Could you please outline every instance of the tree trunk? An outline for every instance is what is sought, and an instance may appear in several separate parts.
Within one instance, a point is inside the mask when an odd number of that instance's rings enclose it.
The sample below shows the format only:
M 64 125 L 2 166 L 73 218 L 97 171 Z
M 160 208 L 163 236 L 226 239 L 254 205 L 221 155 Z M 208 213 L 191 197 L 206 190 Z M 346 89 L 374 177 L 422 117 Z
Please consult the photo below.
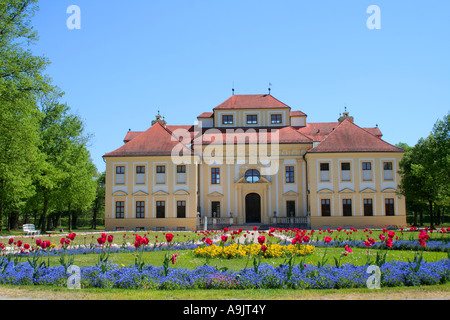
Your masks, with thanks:
M 419 222 L 420 226 L 423 226 L 423 213 L 422 209 L 420 209 L 419 218 Z
M 429 201 L 429 206 L 430 222 L 430 230 L 434 230 L 433 215 L 433 202 L 431 201 Z
M 43 208 L 43 212 L 41 218 L 40 224 L 42 233 L 44 233 L 47 229 L 47 220 L 48 202 L 47 195 L 45 191 L 44 190 Z
M 68 208 L 68 231 L 71 232 L 72 230 L 72 223 L 71 208 L 71 204 L 69 201 Z
M 92 229 L 95 230 L 96 230 L 96 226 L 97 212 L 97 208 L 96 203 L 94 203 L 93 214 L 92 225 Z

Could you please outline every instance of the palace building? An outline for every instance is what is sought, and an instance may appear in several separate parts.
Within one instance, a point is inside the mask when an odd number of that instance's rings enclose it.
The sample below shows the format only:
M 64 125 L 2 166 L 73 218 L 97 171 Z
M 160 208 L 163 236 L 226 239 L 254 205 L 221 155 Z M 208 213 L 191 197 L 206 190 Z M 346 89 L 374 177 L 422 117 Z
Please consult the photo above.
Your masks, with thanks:
M 346 111 L 336 122 L 320 123 L 308 123 L 306 113 L 294 109 L 269 95 L 234 95 L 211 111 L 199 115 L 195 125 L 169 125 L 158 115 L 146 131 L 139 132 L 131 131 L 126 134 L 123 145 L 116 150 L 104 155 L 106 166 L 106 187 L 105 222 L 107 230 L 195 230 L 245 226 L 312 228 L 405 226 L 406 222 L 405 199 L 396 192 L 400 177 L 397 172 L 404 150 L 383 141 L 379 128 L 361 128 Z

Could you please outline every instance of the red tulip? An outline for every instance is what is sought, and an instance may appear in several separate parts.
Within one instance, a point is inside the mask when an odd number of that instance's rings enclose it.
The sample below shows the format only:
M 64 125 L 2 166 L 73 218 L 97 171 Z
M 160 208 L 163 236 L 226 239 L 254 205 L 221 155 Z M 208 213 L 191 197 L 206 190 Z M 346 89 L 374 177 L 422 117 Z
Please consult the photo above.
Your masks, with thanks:
M 260 236 L 259 238 L 258 236 L 258 241 L 260 245 L 263 245 L 265 241 L 265 236 Z
M 68 238 L 73 241 L 75 239 L 76 235 L 75 233 L 72 233 L 68 235 L 67 238 Z
M 173 255 L 172 256 L 171 260 L 173 265 L 174 263 L 175 265 L 175 263 L 177 259 L 175 258 L 179 255 L 176 253 Z
M 266 251 L 268 247 L 266 245 L 262 245 L 261 247 L 261 251 L 264 252 Z
M 226 242 L 228 238 L 227 236 L 223 235 L 221 237 L 222 242 Z
M 164 236 L 166 236 L 166 240 L 169 244 L 173 239 L 174 235 L 170 233 L 169 233 Z

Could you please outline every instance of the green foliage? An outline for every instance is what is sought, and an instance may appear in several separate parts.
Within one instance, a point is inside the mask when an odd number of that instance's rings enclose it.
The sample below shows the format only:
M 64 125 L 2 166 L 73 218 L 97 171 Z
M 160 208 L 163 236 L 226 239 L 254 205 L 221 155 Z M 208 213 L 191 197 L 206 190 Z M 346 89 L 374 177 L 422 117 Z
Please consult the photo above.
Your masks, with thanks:
M 450 184 L 450 146 L 449 113 L 441 120 L 436 123 L 431 134 L 426 138 L 421 138 L 415 146 L 411 148 L 407 148 L 404 156 L 400 162 L 400 172 L 402 179 L 399 188 L 400 193 L 406 197 L 407 201 L 418 207 L 421 203 L 427 205 L 429 209 L 430 219 L 430 227 L 434 228 L 433 213 L 436 205 L 445 206 L 449 206 Z
M 0 0 L 0 185 L 0 229 L 3 224 L 2 218 L 17 212 L 27 215 L 31 213 L 36 217 L 40 216 L 40 228 L 43 233 L 47 228 L 47 217 L 50 212 L 69 210 L 69 216 L 72 210 L 87 210 L 95 199 L 97 192 L 97 183 L 93 178 L 97 174 L 87 149 L 88 136 L 84 132 L 84 126 L 79 116 L 72 114 L 68 106 L 60 102 L 63 95 L 44 73 L 46 67 L 49 63 L 47 59 L 33 55 L 28 47 L 37 40 L 37 35 L 31 24 L 31 19 L 37 10 L 37 0 Z

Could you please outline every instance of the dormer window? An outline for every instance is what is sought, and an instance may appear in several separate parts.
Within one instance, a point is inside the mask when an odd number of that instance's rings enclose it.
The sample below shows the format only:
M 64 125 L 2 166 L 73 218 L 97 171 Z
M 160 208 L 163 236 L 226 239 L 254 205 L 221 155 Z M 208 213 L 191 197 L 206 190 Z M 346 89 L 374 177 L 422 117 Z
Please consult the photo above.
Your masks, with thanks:
M 271 123 L 274 124 L 281 124 L 282 122 L 282 115 L 280 114 L 272 114 L 271 117 Z
M 257 124 L 258 122 L 257 115 L 247 115 L 247 124 Z
M 222 118 L 222 124 L 226 125 L 227 124 L 233 124 L 233 115 L 223 115 Z

